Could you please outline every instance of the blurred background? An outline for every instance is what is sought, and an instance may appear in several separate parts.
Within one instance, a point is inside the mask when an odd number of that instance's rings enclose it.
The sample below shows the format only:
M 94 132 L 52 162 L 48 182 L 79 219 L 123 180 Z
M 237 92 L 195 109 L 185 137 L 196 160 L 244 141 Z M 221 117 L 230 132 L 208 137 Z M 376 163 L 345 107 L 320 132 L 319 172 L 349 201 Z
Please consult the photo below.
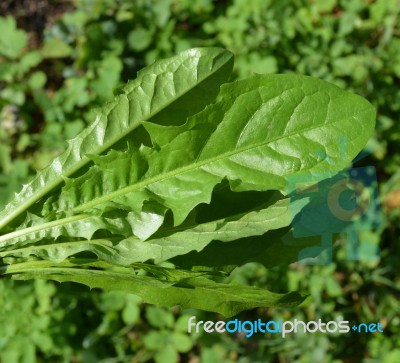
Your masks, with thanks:
M 326 266 L 291 265 L 269 270 L 258 264 L 248 264 L 234 271 L 229 280 L 264 287 L 273 291 L 306 290 L 312 295 L 297 309 L 257 309 L 240 314 L 241 319 L 324 320 L 348 320 L 352 322 L 381 323 L 385 333 L 353 334 L 300 334 L 286 336 L 257 334 L 247 340 L 243 334 L 187 334 L 187 318 L 193 314 L 202 320 L 225 320 L 216 314 L 143 305 L 136 297 L 116 292 L 91 291 L 82 285 L 41 281 L 15 282 L 0 280 L 0 361 L 8 363 L 21 362 L 90 362 L 115 363 L 124 362 L 189 363 L 270 362 L 399 363 L 400 359 L 400 116 L 400 0 L 69 0 L 1 0 L 0 5 L 0 210 L 34 173 L 45 166 L 66 147 L 65 141 L 80 132 L 90 120 L 89 109 L 112 97 L 113 91 L 135 76 L 137 71 L 155 60 L 195 46 L 221 46 L 233 51 L 236 59 L 234 78 L 242 78 L 255 73 L 299 73 L 321 78 L 365 97 L 377 107 L 377 131 L 365 149 L 369 155 L 356 165 L 376 166 L 384 222 L 378 229 L 364 232 L 364 236 L 380 246 L 381 254 L 379 261 L 348 261 L 344 245 L 335 246 L 333 262 Z

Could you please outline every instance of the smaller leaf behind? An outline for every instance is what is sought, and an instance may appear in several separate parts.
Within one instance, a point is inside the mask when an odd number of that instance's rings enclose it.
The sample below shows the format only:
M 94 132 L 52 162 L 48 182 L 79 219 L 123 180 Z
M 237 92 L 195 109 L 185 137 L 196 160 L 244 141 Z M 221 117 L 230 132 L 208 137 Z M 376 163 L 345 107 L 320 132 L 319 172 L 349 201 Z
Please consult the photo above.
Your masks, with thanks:
M 13 269 L 13 279 L 22 279 L 39 278 L 55 280 L 61 282 L 69 281 L 81 283 L 93 288 L 99 288 L 110 291 L 118 290 L 134 294 L 142 298 L 143 302 L 165 306 L 179 305 L 183 308 L 195 308 L 208 311 L 213 311 L 229 317 L 242 311 L 258 307 L 286 307 L 299 305 L 307 296 L 296 292 L 284 294 L 274 293 L 260 288 L 238 285 L 218 283 L 203 277 L 189 278 L 190 274 L 185 274 L 173 269 L 168 272 L 169 280 L 163 280 L 137 275 L 129 271 L 121 271 L 93 270 L 85 268 L 73 268 L 46 266 L 41 268 L 37 265 L 31 268 L 27 266 L 19 270 L 17 264 Z M 174 279 L 174 274 L 178 274 L 178 278 Z
M 12 257 L 26 258 L 30 256 L 35 256 L 55 262 L 61 262 L 67 258 L 81 252 L 86 251 L 94 253 L 99 259 L 115 265 L 128 265 L 139 262 L 153 261 L 157 264 L 180 255 L 185 255 L 192 251 L 201 251 L 213 241 L 222 241 L 228 255 L 232 244 L 236 245 L 235 240 L 251 236 L 260 236 L 271 230 L 278 229 L 289 225 L 293 217 L 293 205 L 289 207 L 287 199 L 283 199 L 265 207 L 261 206 L 249 211 L 223 218 L 189 226 L 188 225 L 161 230 L 146 241 L 142 241 L 136 237 L 111 239 L 99 239 L 88 241 L 79 241 L 52 243 L 0 252 L 0 257 Z M 304 199 L 296 201 L 296 208 L 299 209 L 308 202 Z M 265 239 L 265 249 L 269 243 Z M 243 248 L 250 245 L 244 243 Z
M 321 236 L 312 236 L 300 238 L 294 238 L 291 228 L 281 228 L 283 229 L 272 230 L 261 236 L 254 236 L 238 239 L 229 243 L 229 245 L 219 241 L 214 241 L 209 244 L 202 250 L 198 252 L 192 251 L 185 255 L 177 256 L 170 260 L 176 267 L 196 271 L 222 271 L 229 273 L 237 267 L 252 262 L 258 262 L 268 268 L 272 268 L 281 265 L 287 265 L 301 260 L 301 252 L 309 249 L 308 257 L 316 257 L 325 249 L 322 245 Z

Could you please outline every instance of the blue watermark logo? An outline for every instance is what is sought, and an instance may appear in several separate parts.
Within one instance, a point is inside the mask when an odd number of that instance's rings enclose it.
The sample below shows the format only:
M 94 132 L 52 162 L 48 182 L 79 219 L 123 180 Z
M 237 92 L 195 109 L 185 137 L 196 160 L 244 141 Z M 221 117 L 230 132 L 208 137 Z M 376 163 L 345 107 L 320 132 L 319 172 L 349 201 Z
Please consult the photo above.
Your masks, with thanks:
M 191 316 L 188 320 L 188 333 L 204 331 L 206 333 L 224 333 L 226 332 L 230 334 L 243 333 L 246 338 L 251 338 L 254 334 L 263 333 L 280 334 L 284 339 L 288 334 L 305 333 L 315 333 L 319 332 L 325 334 L 330 334 L 339 333 L 339 334 L 352 332 L 357 333 L 382 333 L 383 329 L 381 323 L 372 323 L 368 324 L 362 323 L 351 325 L 349 321 L 344 320 L 324 322 L 320 319 L 316 321 L 311 321 L 305 322 L 296 318 L 294 321 L 272 320 L 266 322 L 261 319 L 253 320 L 247 320 L 243 321 L 239 319 L 235 319 L 227 321 L 196 321 L 196 316 Z
M 343 162 L 336 166 L 329 158 L 320 156 L 329 168 L 327 172 L 308 172 L 287 177 L 287 190 L 291 203 L 291 210 L 293 218 L 291 232 L 294 238 L 302 238 L 320 236 L 321 244 L 303 248 L 298 255 L 298 260 L 306 264 L 326 265 L 332 262 L 332 247 L 335 234 L 339 233 L 346 237 L 347 255 L 348 260 L 375 260 L 379 258 L 379 248 L 373 241 L 365 240 L 365 233 L 361 239 L 360 232 L 374 230 L 382 224 L 382 220 L 379 201 L 378 187 L 375 167 L 369 166 L 343 170 Z M 308 197 L 308 204 L 300 210 L 296 210 L 294 201 Z M 342 138 L 340 142 L 343 161 L 346 149 L 346 139 Z

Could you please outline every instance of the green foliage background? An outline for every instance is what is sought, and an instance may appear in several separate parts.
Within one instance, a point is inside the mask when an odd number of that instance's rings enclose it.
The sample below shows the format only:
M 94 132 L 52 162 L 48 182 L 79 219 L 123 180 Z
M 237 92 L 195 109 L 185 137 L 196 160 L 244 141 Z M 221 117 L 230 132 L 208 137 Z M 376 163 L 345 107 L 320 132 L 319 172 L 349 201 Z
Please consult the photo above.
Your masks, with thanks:
M 258 334 L 247 340 L 243 335 L 187 334 L 187 317 L 194 314 L 200 319 L 219 320 L 215 314 L 142 305 L 135 296 L 89 290 L 77 284 L 61 284 L 39 281 L 21 283 L 0 280 L 0 360 L 6 362 L 192 362 L 331 362 L 396 363 L 400 361 L 400 285 L 398 256 L 400 252 L 399 230 L 400 214 L 400 121 L 400 0 L 219 0 L 113 0 L 37 1 L 35 6 L 27 6 L 28 2 L 21 0 L 14 3 L 6 0 L 0 8 L 0 206 L 4 205 L 29 177 L 44 166 L 65 147 L 64 140 L 75 136 L 86 124 L 90 116 L 90 107 L 100 104 L 145 65 L 193 46 L 222 46 L 234 52 L 236 59 L 235 77 L 241 78 L 254 73 L 300 73 L 321 78 L 364 96 L 376 106 L 378 113 L 376 133 L 367 146 L 370 156 L 358 165 L 374 165 L 377 169 L 385 223 L 380 230 L 367 232 L 365 237 L 380 244 L 381 260 L 373 262 L 347 261 L 345 246 L 339 243 L 335 248 L 334 262 L 328 266 L 310 266 L 298 265 L 268 270 L 257 264 L 250 264 L 236 270 L 230 278 L 240 283 L 256 285 L 280 292 L 299 289 L 309 291 L 311 295 L 301 307 L 292 310 L 260 309 L 241 314 L 241 319 L 328 320 L 344 319 L 353 322 L 382 323 L 384 334 L 296 334 L 283 339 L 279 336 Z

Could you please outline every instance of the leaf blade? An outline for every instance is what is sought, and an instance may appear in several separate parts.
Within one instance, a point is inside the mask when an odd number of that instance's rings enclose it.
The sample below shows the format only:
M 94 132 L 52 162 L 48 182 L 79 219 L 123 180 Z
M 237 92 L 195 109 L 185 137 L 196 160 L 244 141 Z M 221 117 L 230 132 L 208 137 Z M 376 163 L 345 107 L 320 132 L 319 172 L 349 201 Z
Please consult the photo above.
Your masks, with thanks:
M 307 200 L 300 200 L 290 206 L 287 199 L 283 199 L 265 207 L 261 206 L 250 211 L 220 219 L 178 228 L 164 229 L 145 241 L 132 237 L 113 242 L 109 239 L 100 239 L 88 241 L 61 242 L 16 249 L 14 243 L 14 248 L 9 251 L 0 252 L 0 257 L 11 256 L 21 258 L 35 256 L 55 262 L 59 262 L 80 252 L 87 251 L 93 252 L 100 260 L 113 264 L 125 266 L 134 263 L 152 261 L 156 264 L 163 262 L 180 255 L 185 255 L 193 251 L 201 251 L 213 241 L 229 242 L 245 237 L 262 235 L 271 230 L 278 229 L 288 226 L 294 216 L 292 212 L 294 207 L 299 208 L 305 204 Z M 226 249 L 231 248 L 226 243 Z M 96 217 L 87 216 L 88 219 Z M 15 243 L 16 239 L 11 242 Z
M 121 174 L 120 180 L 127 179 L 123 172 L 115 170 L 107 174 L 102 172 L 102 166 L 98 167 L 96 176 L 82 176 L 88 180 L 82 189 L 80 180 L 70 184 L 62 191 L 60 198 L 63 208 L 68 208 L 77 213 L 98 213 L 116 203 L 120 206 L 141 205 L 145 200 L 155 199 L 174 213 L 175 225 L 179 225 L 193 208 L 200 203 L 209 203 L 214 185 L 227 178 L 235 191 L 256 190 L 285 190 L 287 178 L 302 173 L 332 172 L 342 168 L 353 159 L 366 143 L 374 126 L 375 110 L 366 100 L 323 81 L 303 76 L 285 75 L 260 75 L 246 80 L 224 85 L 216 103 L 190 118 L 185 125 L 170 128 L 144 123 L 153 140 L 160 140 L 159 134 L 163 133 L 162 149 L 142 149 L 142 155 L 147 160 L 148 170 L 132 184 L 107 185 L 108 193 L 97 193 L 94 184 L 99 176 L 105 186 L 111 175 Z M 344 135 L 348 138 L 347 151 L 344 155 L 339 140 Z M 107 164 L 107 155 L 102 162 Z
M 107 271 L 57 267 L 48 267 L 44 268 L 25 269 L 19 273 L 14 272 L 13 279 L 39 278 L 50 279 L 62 282 L 70 281 L 84 284 L 92 288 L 99 288 L 110 291 L 115 290 L 123 291 L 137 295 L 147 303 L 169 306 L 179 305 L 183 308 L 197 308 L 203 310 L 216 312 L 228 317 L 235 315 L 239 312 L 257 307 L 268 307 L 272 306 L 281 307 L 295 306 L 304 301 L 306 295 L 295 292 L 284 294 L 274 293 L 260 288 L 248 286 L 218 283 L 203 277 L 185 278 L 180 282 L 161 281 L 150 277 L 112 271 Z M 207 301 L 203 296 L 208 296 Z
M 40 172 L 33 181 L 23 187 L 20 193 L 0 213 L 0 230 L 40 199 L 64 182 L 65 178 L 70 176 L 90 162 L 87 154 L 101 154 L 140 125 L 144 120 L 148 120 L 212 75 L 218 74 L 221 81 L 229 75 L 232 64 L 232 54 L 219 48 L 196 48 L 183 52 L 177 56 L 164 60 L 158 61 L 139 72 L 137 78 L 126 85 L 123 89 L 121 94 L 102 108 L 97 114 L 94 122 L 73 140 L 69 141 L 69 145 L 66 151 L 52 162 L 52 164 Z M 213 82 L 207 83 L 210 88 L 210 94 L 215 94 L 218 90 L 220 83 L 214 82 L 218 78 L 213 77 Z

